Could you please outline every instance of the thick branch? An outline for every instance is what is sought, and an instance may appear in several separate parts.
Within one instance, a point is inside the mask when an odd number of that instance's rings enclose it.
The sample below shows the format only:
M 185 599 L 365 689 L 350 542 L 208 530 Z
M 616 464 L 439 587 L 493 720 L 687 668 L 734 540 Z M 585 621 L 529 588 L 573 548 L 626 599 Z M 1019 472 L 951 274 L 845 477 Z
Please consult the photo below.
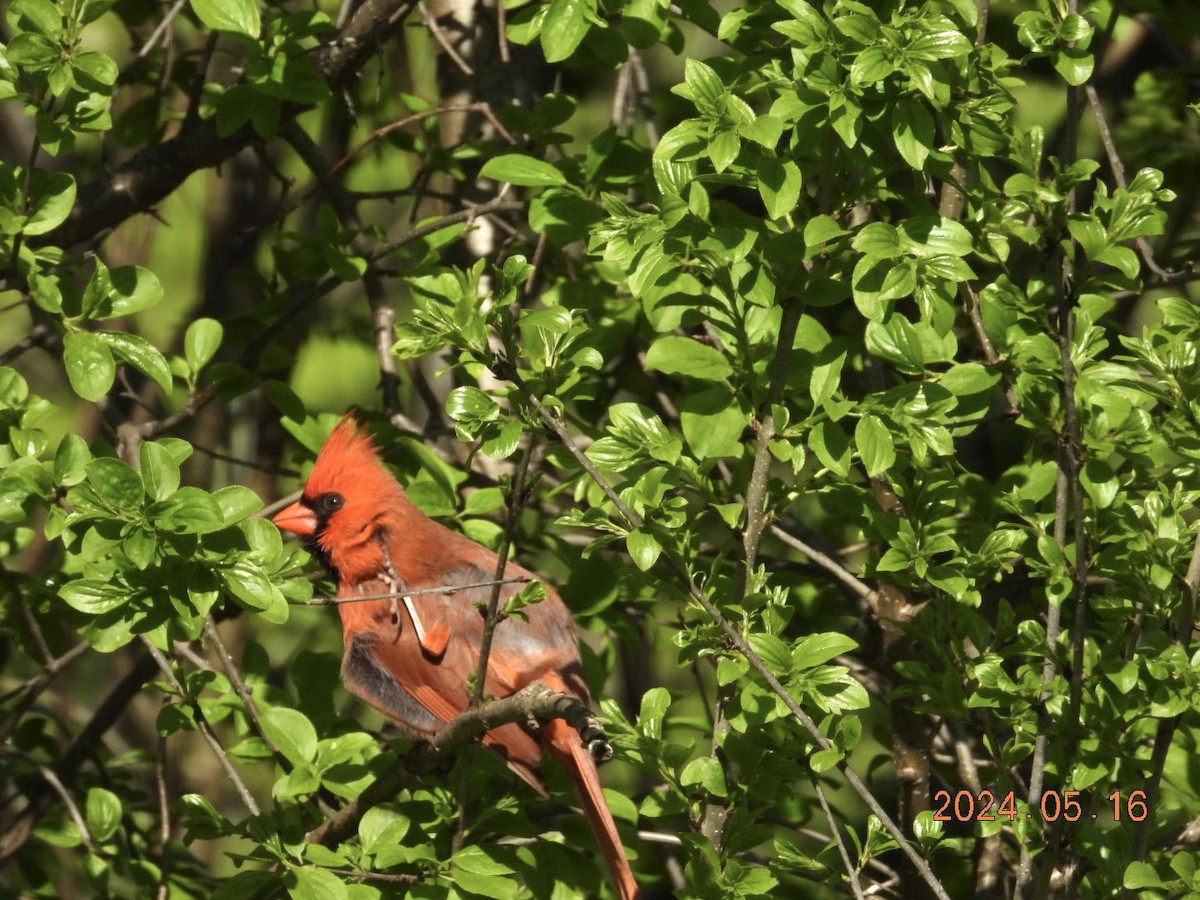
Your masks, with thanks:
M 142 150 L 110 174 L 83 187 L 69 219 L 56 229 L 35 242 L 65 247 L 89 241 L 133 215 L 147 211 L 174 191 L 193 172 L 218 165 L 244 148 L 261 140 L 249 123 L 233 135 L 219 136 L 215 120 L 188 116 L 175 137 Z M 335 93 L 347 88 L 376 49 L 415 6 L 411 0 L 366 0 L 335 39 L 312 55 L 315 68 Z M 290 120 L 309 107 L 293 104 L 284 110 L 284 118 Z

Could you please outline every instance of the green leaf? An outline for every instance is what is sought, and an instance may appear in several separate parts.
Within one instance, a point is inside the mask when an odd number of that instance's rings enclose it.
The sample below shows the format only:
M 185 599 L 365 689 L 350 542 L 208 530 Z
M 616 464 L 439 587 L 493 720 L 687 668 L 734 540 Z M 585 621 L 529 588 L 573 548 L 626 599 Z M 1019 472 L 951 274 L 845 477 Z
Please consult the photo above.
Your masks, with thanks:
M 524 433 L 524 427 L 520 421 L 515 419 L 506 420 L 498 429 L 489 429 L 490 434 L 482 443 L 480 447 L 481 451 L 494 459 L 505 459 L 512 455 L 519 446 L 521 437 Z
M 912 169 L 922 170 L 933 147 L 935 135 L 933 118 L 923 102 L 914 98 L 901 98 L 892 115 L 894 140 L 897 150 Z
M 727 92 L 725 86 L 720 77 L 712 67 L 697 59 L 689 57 L 684 60 L 684 79 L 693 99 L 700 110 L 712 114 L 718 111 Z
M 119 69 L 115 61 L 105 54 L 98 51 L 83 51 L 74 55 L 71 60 L 71 64 L 76 76 L 77 81 L 91 81 L 102 87 L 110 87 L 114 85 L 119 75 Z
M 799 27 L 786 32 L 804 46 L 824 43 L 828 35 L 829 26 L 824 17 L 806 0 L 777 0 L 778 4 L 793 17 L 794 22 L 780 23 Z
M 137 335 L 122 332 L 100 331 L 95 333 L 95 337 L 108 346 L 111 351 L 127 363 L 153 380 L 168 397 L 172 390 L 172 376 L 169 365 L 162 353 L 147 340 Z
M 64 437 L 55 454 L 53 465 L 53 476 L 56 484 L 68 487 L 78 484 L 86 478 L 86 467 L 92 456 L 86 442 L 77 435 L 69 434 Z
M 634 562 L 641 571 L 648 571 L 658 559 L 662 549 L 660 544 L 653 534 L 639 529 L 636 529 L 628 533 L 626 538 L 627 548 Z
M 741 149 L 741 141 L 734 129 L 723 129 L 714 134 L 708 148 L 708 155 L 717 173 L 724 172 L 737 158 Z
M 973 252 L 973 241 L 969 230 L 959 222 L 942 217 L 932 216 L 918 216 L 906 220 L 900 227 L 901 234 L 910 244 L 910 252 L 919 257 L 928 258 L 943 256 L 963 257 Z
M 248 559 L 240 559 L 230 565 L 221 567 L 219 572 L 227 589 L 244 607 L 255 610 L 268 610 L 275 602 L 286 602 L 259 566 Z
M 129 598 L 128 592 L 109 580 L 85 579 L 70 580 L 59 589 L 59 596 L 71 606 L 81 612 L 92 615 L 100 615 L 116 609 L 126 603 Z
M 774 150 L 778 144 L 784 129 L 784 122 L 778 117 L 768 114 L 756 116 L 752 122 L 738 127 L 738 132 L 743 138 L 756 142 L 768 150 Z
M 1164 885 L 1159 875 L 1150 864 L 1138 860 L 1129 864 L 1124 871 L 1122 886 L 1128 890 L 1138 890 L 1162 888 Z
M 220 345 L 223 337 L 223 327 L 219 321 L 209 318 L 198 318 L 189 325 L 184 338 L 184 351 L 189 370 L 195 375 L 212 359 Z
M 288 896 L 294 900 L 350 900 L 350 890 L 346 883 L 336 874 L 326 869 L 314 866 L 291 867 L 285 880 L 288 888 Z M 247 886 L 247 891 L 240 896 L 254 896 L 260 893 L 271 893 L 261 891 L 262 885 L 253 880 Z
M 964 56 L 970 53 L 972 48 L 971 41 L 958 30 L 950 29 L 924 31 L 906 47 L 906 53 L 915 58 L 929 61 Z
M 639 707 L 638 722 L 648 736 L 661 736 L 661 724 L 672 703 L 672 698 L 667 688 L 655 687 L 647 691 L 643 696 Z
M 1063 48 L 1054 55 L 1054 67 L 1067 83 L 1073 86 L 1080 86 L 1084 84 L 1091 78 L 1095 63 L 1094 55 L 1085 50 L 1074 48 Z
M 457 886 L 471 893 L 497 900 L 508 900 L 516 894 L 516 886 L 510 877 L 513 872 L 511 867 L 494 859 L 485 847 L 477 845 L 468 845 L 457 852 L 451 859 L 451 873 Z
M 679 776 L 681 785 L 686 786 L 698 784 L 704 787 L 708 794 L 718 797 L 728 797 L 728 791 L 725 774 L 720 762 L 712 756 L 702 756 L 691 760 L 685 766 Z
M 41 235 L 50 232 L 66 220 L 73 206 L 76 196 L 76 183 L 73 177 L 65 172 L 50 173 L 40 169 L 34 169 L 30 178 L 29 203 L 31 208 L 22 230 L 25 235 Z
M 14 18 L 18 16 L 25 27 L 52 40 L 58 40 L 64 35 L 63 12 L 50 0 L 16 0 L 10 6 L 10 16 Z
M 596 14 L 594 5 L 583 0 L 551 0 L 542 22 L 539 35 L 546 61 L 553 64 L 565 60 L 573 54 L 589 31 L 589 16 L 594 18 Z M 515 184 L 523 183 L 507 178 L 498 179 L 511 182 Z
M 893 226 L 884 222 L 872 222 L 865 226 L 852 238 L 851 245 L 854 250 L 874 259 L 890 259 L 900 256 L 904 251 L 904 245 L 899 231 Z
M 147 511 L 159 529 L 178 533 L 205 534 L 221 529 L 226 524 L 220 508 L 213 496 L 196 487 L 184 486 L 175 491 L 167 500 L 154 503 Z
M 839 748 L 833 747 L 828 749 L 816 751 L 809 757 L 809 764 L 814 772 L 819 774 L 835 767 L 844 759 L 844 752 Z
M 118 795 L 104 788 L 92 787 L 87 792 L 85 819 L 93 840 L 104 843 L 115 834 L 121 823 L 122 805 Z
M 656 340 L 647 351 L 645 358 L 645 368 L 669 374 L 711 381 L 723 380 L 732 374 L 732 368 L 722 353 L 714 348 L 691 338 L 673 335 L 666 335 Z
M 544 233 L 556 245 L 563 246 L 588 237 L 590 226 L 604 219 L 604 213 L 596 203 L 565 188 L 559 189 L 551 188 L 538 194 L 530 201 L 529 220 L 530 227 L 537 233 Z
M 850 448 L 849 439 L 840 425 L 835 422 L 822 421 L 813 428 L 808 439 L 809 446 L 824 466 L 837 475 L 845 477 L 849 474 L 850 456 Z
M 817 215 L 807 221 L 804 226 L 803 236 L 807 252 L 811 252 L 823 244 L 836 239 L 849 233 L 835 218 L 827 215 Z
M 834 632 L 809 634 L 799 641 L 792 653 L 792 664 L 797 669 L 808 669 L 822 664 L 842 654 L 850 652 L 858 647 L 858 643 L 845 635 Z
M 790 674 L 792 670 L 792 654 L 786 643 L 776 636 L 766 633 L 750 633 L 747 640 L 750 646 L 774 675 L 779 676 L 785 676 Z
M 153 500 L 164 500 L 176 491 L 180 482 L 180 468 L 171 455 L 164 447 L 151 441 L 143 441 L 140 447 L 140 469 L 146 492 Z
M 528 187 L 540 187 L 566 185 L 568 180 L 561 171 L 548 162 L 521 153 L 511 153 L 495 157 L 486 162 L 480 172 L 481 177 Z
M 116 367 L 111 351 L 103 340 L 91 332 L 68 332 L 63 338 L 64 365 L 72 388 L 81 398 L 93 402 L 100 400 L 110 389 L 115 379 Z
M 504 507 L 505 503 L 503 491 L 497 487 L 487 487 L 476 490 L 466 498 L 463 511 L 465 515 L 479 516 L 486 515 Z
M 702 461 L 719 458 L 740 458 L 744 450 L 742 436 L 749 420 L 749 413 L 743 406 L 743 401 L 724 387 L 714 387 L 686 395 L 680 407 L 680 421 L 685 440 L 695 457 Z
M 311 763 L 316 759 L 318 743 L 316 730 L 308 718 L 298 710 L 279 706 L 267 708 L 261 715 L 264 733 L 267 738 L 290 763 L 299 766 Z
M 963 363 L 955 365 L 941 375 L 938 382 L 955 396 L 962 397 L 991 390 L 999 381 L 1001 377 L 1000 373 L 989 369 L 978 363 Z
M 242 521 L 262 507 L 262 500 L 254 491 L 249 488 L 239 485 L 229 485 L 214 492 L 211 496 L 219 508 L 224 524 L 229 525 Z
M 880 419 L 868 413 L 860 418 L 855 429 L 855 443 L 869 477 L 874 477 L 887 471 L 894 465 L 896 457 L 894 442 L 890 432 Z
M 814 406 L 819 406 L 835 395 L 841 383 L 841 375 L 847 356 L 846 352 L 842 351 L 835 354 L 823 354 L 820 358 L 828 361 L 816 363 L 812 367 L 809 386 L 810 394 Z
M 189 0 L 192 10 L 205 26 L 213 30 L 243 35 L 252 39 L 257 39 L 261 29 L 260 15 L 255 0 Z
M 799 201 L 802 182 L 800 169 L 792 160 L 782 161 L 770 156 L 762 155 L 759 160 L 757 171 L 758 189 L 770 218 L 779 218 L 791 214 L 795 209 Z
M 926 361 L 924 347 L 915 326 L 899 313 L 890 317 L 885 325 L 874 322 L 868 323 L 865 332 L 866 347 L 871 354 L 892 364 L 902 371 L 911 374 L 919 374 L 923 372 Z
M 145 496 L 142 480 L 137 472 L 120 460 L 109 457 L 100 457 L 92 460 L 87 467 L 87 480 L 98 498 L 112 510 L 119 513 L 127 513 L 142 506 Z
M 150 270 L 137 266 L 130 265 L 117 267 L 109 270 L 109 293 L 97 311 L 95 318 L 111 318 L 131 315 L 154 306 L 163 296 L 164 292 L 158 277 Z
M 447 415 L 454 421 L 458 423 L 468 438 L 474 438 L 485 424 L 499 420 L 502 414 L 498 404 L 489 394 L 472 385 L 465 385 L 451 391 L 447 398 L 446 405 Z

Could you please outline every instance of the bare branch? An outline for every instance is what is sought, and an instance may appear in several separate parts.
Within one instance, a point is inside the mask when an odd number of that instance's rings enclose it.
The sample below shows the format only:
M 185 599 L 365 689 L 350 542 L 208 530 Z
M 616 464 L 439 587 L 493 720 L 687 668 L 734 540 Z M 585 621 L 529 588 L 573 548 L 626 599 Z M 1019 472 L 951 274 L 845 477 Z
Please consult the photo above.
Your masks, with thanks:
M 158 742 L 155 767 L 155 781 L 158 805 L 159 825 L 159 834 L 161 849 L 159 866 L 160 870 L 159 882 L 156 894 L 157 900 L 169 900 L 170 888 L 170 870 L 171 854 L 170 850 L 171 826 L 171 811 L 166 772 L 167 762 L 166 736 L 160 735 Z
M 167 681 L 183 701 L 190 703 L 199 732 L 216 757 L 218 762 L 233 785 L 243 804 L 252 815 L 260 815 L 260 810 L 257 803 L 243 780 L 234 767 L 228 755 L 199 706 L 190 698 L 176 677 L 170 663 L 162 652 L 143 636 L 142 642 Z
M 838 561 L 808 544 L 779 526 L 773 524 L 768 527 L 771 534 L 784 543 L 807 556 L 814 563 L 828 572 L 844 585 L 863 599 L 869 599 L 876 591 L 852 573 Z
M 492 588 L 487 607 L 474 684 L 471 694 L 470 707 L 478 706 L 483 697 L 487 670 L 495 628 L 499 620 L 499 604 L 503 586 L 506 582 L 505 573 L 517 522 L 525 501 L 525 483 L 537 442 L 536 437 L 531 437 L 514 472 L 508 498 L 506 517 L 500 543 L 497 552 L 497 562 Z
M 815 775 L 810 779 L 829 828 L 832 839 L 836 846 L 854 897 L 858 900 L 864 900 L 864 894 L 858 876 L 857 868 L 851 859 L 840 830 L 837 817 L 831 808 L 819 779 Z
M 535 580 L 525 576 L 514 577 L 488 580 L 459 585 L 447 585 L 429 588 L 406 590 L 402 592 L 393 592 L 345 597 L 315 598 L 308 600 L 305 605 L 324 606 L 387 599 L 397 599 L 416 596 L 438 594 L 451 594 L 478 588 L 493 587 L 511 584 L 526 584 Z

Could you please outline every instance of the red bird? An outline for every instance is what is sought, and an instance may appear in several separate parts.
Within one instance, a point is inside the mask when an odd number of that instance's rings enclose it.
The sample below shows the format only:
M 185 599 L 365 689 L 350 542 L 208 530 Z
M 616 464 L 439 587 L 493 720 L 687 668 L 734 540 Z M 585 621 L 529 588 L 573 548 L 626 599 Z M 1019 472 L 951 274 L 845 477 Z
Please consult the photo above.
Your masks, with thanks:
M 319 453 L 300 500 L 277 514 L 272 521 L 280 528 L 310 539 L 337 581 L 339 598 L 393 593 L 397 597 L 338 604 L 344 635 L 342 678 L 348 689 L 402 726 L 412 737 L 428 739 L 469 706 L 467 678 L 477 668 L 484 621 L 477 605 L 487 601 L 493 588 L 481 587 L 452 593 L 403 596 L 404 591 L 493 580 L 498 559 L 495 553 L 427 517 L 408 501 L 401 487 L 383 465 L 371 440 L 349 415 L 336 426 Z M 501 699 L 536 681 L 589 703 L 573 621 L 561 598 L 548 587 L 545 599 L 523 610 L 524 617 L 503 618 L 495 628 L 484 687 L 486 693 Z M 599 781 L 595 763 L 576 730 L 558 718 L 542 726 L 539 735 L 515 723 L 486 732 L 483 742 L 504 755 L 510 768 L 544 796 L 547 791 L 540 767 L 543 746 L 567 768 L 621 899 L 636 898 L 637 887 Z M 533 578 L 526 569 L 509 562 L 506 576 Z M 504 585 L 502 600 L 518 592 L 519 584 Z

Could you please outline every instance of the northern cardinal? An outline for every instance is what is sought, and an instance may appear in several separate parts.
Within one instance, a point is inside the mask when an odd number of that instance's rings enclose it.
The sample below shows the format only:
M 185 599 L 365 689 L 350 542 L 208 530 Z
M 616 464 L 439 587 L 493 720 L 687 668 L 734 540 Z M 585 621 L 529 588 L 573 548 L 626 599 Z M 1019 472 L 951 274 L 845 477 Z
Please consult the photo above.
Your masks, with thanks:
M 374 444 L 349 414 L 337 425 L 321 448 L 300 500 L 278 513 L 272 521 L 280 528 L 308 538 L 337 581 L 339 598 L 388 594 L 396 597 L 338 604 L 344 637 L 342 677 L 348 689 L 402 726 L 412 737 L 429 738 L 469 706 L 467 678 L 478 666 L 484 621 L 479 607 L 489 598 L 492 587 L 406 597 L 403 591 L 486 582 L 494 578 L 498 555 L 427 517 L 412 504 L 382 462 Z M 484 687 L 485 693 L 502 699 L 535 681 L 589 703 L 573 620 L 560 597 L 547 586 L 545 600 L 523 608 L 523 617 L 504 617 L 495 628 Z M 610 811 L 602 793 L 595 763 L 575 728 L 556 718 L 534 733 L 522 725 L 508 724 L 485 733 L 483 741 L 504 756 L 510 768 L 544 796 L 547 790 L 540 769 L 543 746 L 567 768 L 621 899 L 636 898 L 637 887 Z M 509 562 L 505 577 L 533 577 L 525 568 Z M 511 583 L 502 587 L 502 599 L 514 595 L 521 586 Z

